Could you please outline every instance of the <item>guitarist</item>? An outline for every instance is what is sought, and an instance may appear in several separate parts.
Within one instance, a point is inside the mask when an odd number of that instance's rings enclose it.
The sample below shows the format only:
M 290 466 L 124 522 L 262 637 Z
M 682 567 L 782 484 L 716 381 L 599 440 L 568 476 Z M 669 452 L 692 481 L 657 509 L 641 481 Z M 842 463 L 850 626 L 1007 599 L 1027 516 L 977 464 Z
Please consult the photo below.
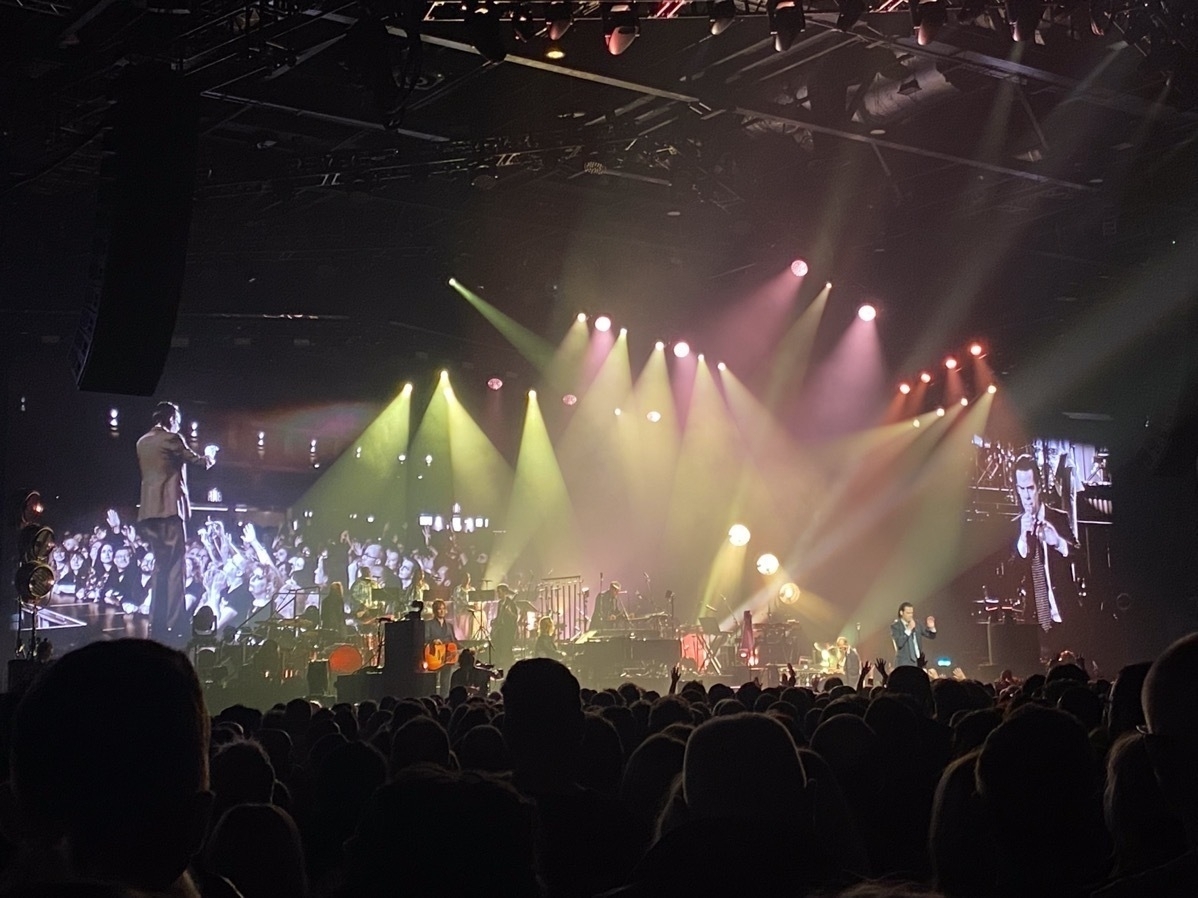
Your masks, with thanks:
M 433 646 L 439 644 L 444 647 L 456 643 L 457 639 L 453 623 L 447 616 L 447 606 L 445 600 L 437 599 L 432 602 L 433 618 L 425 622 L 425 636 L 429 644 Z M 447 656 L 443 665 L 436 671 L 437 683 L 436 691 L 440 696 L 448 695 L 454 659 Z

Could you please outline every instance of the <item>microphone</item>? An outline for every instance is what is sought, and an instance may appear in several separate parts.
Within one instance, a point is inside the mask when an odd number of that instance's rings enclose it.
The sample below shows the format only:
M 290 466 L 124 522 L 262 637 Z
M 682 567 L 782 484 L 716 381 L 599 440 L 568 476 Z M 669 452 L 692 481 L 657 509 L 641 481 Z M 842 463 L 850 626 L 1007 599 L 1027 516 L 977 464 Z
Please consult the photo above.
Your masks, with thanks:
M 714 613 L 717 609 L 712 606 L 709 604 L 704 604 L 705 611 L 706 610 Z

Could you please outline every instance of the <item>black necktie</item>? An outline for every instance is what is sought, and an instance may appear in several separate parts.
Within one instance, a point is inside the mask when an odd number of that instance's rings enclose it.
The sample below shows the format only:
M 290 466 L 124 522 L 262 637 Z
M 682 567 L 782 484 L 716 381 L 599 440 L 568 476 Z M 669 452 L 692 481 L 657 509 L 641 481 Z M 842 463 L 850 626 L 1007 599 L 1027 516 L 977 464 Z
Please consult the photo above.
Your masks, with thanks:
M 1032 546 L 1031 567 L 1038 623 L 1047 632 L 1052 625 L 1048 588 L 1048 583 L 1041 543 L 1034 533 L 1030 533 L 1027 538 Z

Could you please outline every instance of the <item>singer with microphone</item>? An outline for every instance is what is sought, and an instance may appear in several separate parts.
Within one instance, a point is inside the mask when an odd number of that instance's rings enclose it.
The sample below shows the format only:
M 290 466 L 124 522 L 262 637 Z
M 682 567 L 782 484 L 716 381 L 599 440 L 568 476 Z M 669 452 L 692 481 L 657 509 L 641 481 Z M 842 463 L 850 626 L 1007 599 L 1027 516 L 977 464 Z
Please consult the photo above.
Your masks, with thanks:
M 1015 542 L 1015 552 L 1026 564 L 1025 584 L 1027 600 L 1024 615 L 1036 623 L 1040 641 L 1042 659 L 1053 659 L 1064 646 L 1064 617 L 1062 612 L 1073 589 L 1073 579 L 1070 558 L 1078 546 L 1074 543 L 1068 517 L 1064 511 L 1049 507 L 1043 503 L 1040 474 L 1036 461 L 1029 455 L 1023 455 L 1016 459 L 1014 466 L 1014 481 L 1021 508 L 1018 537 Z

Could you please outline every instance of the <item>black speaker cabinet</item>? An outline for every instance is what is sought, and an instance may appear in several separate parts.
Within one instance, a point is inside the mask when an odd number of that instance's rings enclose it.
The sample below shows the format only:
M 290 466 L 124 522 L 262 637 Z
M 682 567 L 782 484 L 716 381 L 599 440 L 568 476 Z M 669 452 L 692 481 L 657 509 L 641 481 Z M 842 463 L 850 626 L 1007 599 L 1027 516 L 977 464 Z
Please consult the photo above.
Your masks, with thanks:
M 384 655 L 383 674 L 384 694 L 402 698 L 424 695 L 425 676 L 422 666 L 425 641 L 425 625 L 423 620 L 404 619 L 385 624 L 383 650 Z

